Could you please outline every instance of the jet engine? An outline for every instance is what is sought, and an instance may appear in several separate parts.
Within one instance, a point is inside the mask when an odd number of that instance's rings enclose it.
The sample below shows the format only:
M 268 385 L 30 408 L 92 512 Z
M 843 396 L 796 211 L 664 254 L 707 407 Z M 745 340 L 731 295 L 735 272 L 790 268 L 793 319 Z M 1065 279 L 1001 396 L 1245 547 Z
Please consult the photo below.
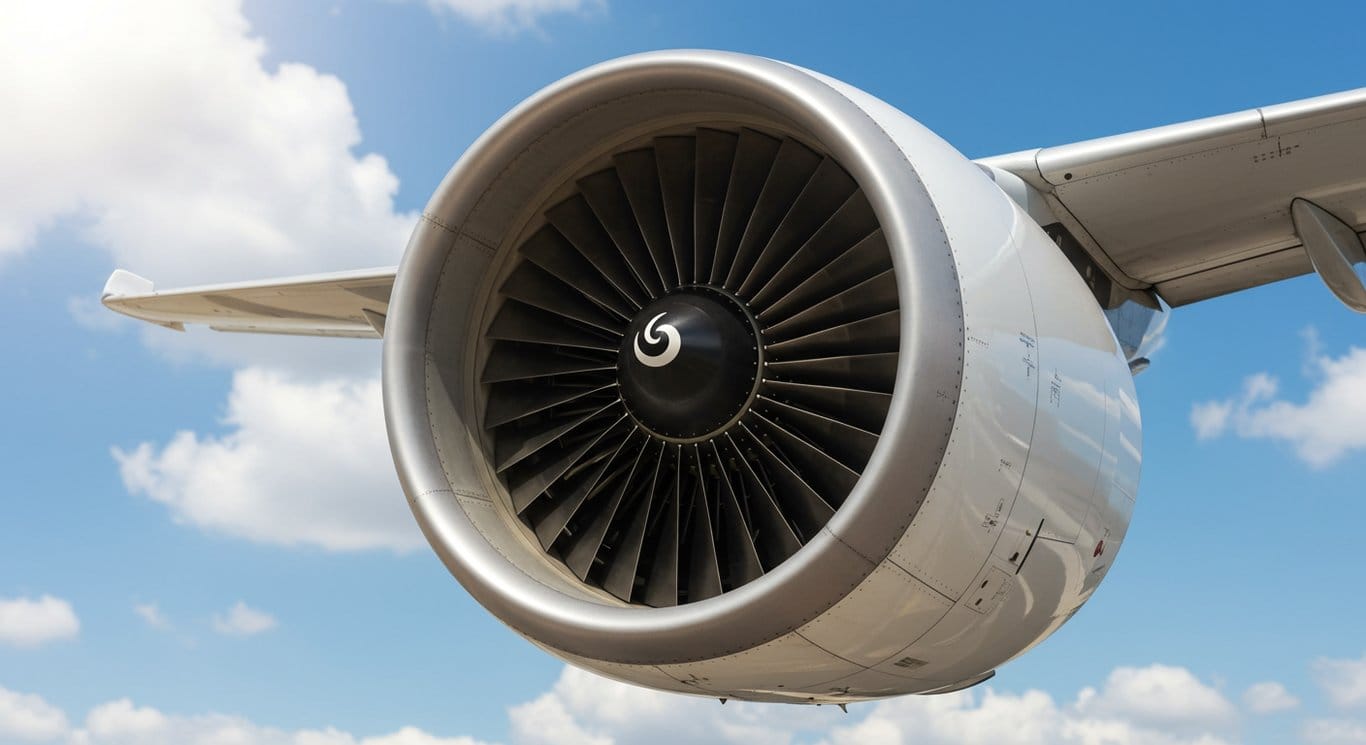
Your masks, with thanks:
M 1006 174 L 973 163 L 916 121 L 864 91 L 782 62 L 729 53 L 668 51 L 607 62 L 553 84 L 498 121 L 457 163 L 431 199 L 398 270 L 384 330 L 383 388 L 389 435 L 402 485 L 425 535 L 451 572 L 478 601 L 525 638 L 572 663 L 636 685 L 723 698 L 828 704 L 973 686 L 1057 629 L 1091 596 L 1116 556 L 1131 516 L 1140 462 L 1140 423 L 1129 365 L 1094 295 L 1053 240 L 996 182 Z

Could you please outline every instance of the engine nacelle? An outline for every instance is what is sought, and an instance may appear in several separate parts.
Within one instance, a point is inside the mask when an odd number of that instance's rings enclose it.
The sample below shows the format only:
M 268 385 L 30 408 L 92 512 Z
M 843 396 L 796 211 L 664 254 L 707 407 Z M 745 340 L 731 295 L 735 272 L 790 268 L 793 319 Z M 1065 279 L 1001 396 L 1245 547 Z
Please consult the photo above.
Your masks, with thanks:
M 573 664 L 652 688 L 748 700 L 834 702 L 957 689 L 975 683 L 1061 626 L 1092 594 L 1119 550 L 1131 514 L 1140 464 L 1140 421 L 1129 367 L 1093 295 L 1049 237 L 979 167 L 905 114 L 851 86 L 781 62 L 729 53 L 681 51 L 632 56 L 593 67 L 541 91 L 498 122 L 456 164 L 429 203 L 399 268 L 384 337 L 384 395 L 389 435 L 402 483 L 421 528 L 450 571 L 478 601 L 524 637 Z

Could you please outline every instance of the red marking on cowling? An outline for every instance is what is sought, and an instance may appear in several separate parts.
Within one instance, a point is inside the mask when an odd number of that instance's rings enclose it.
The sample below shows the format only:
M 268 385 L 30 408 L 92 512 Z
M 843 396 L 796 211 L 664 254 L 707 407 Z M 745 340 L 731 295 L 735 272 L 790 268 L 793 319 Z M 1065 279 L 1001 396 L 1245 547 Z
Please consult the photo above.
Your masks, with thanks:
M 1100 557 L 1104 552 L 1105 545 L 1104 540 L 1100 540 L 1097 544 L 1094 550 L 1093 554 L 1093 558 Z

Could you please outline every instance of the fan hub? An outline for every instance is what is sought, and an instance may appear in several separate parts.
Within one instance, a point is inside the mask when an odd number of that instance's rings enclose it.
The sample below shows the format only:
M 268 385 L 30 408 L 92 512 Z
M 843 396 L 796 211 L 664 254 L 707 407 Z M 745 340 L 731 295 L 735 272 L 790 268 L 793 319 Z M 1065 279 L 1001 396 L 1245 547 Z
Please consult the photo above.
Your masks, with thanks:
M 622 399 L 635 421 L 658 438 L 673 442 L 694 442 L 708 439 L 728 429 L 748 407 L 755 393 L 762 363 L 762 350 L 755 323 L 741 303 L 727 294 L 707 287 L 693 286 L 674 291 L 645 306 L 628 325 L 618 357 L 618 373 Z

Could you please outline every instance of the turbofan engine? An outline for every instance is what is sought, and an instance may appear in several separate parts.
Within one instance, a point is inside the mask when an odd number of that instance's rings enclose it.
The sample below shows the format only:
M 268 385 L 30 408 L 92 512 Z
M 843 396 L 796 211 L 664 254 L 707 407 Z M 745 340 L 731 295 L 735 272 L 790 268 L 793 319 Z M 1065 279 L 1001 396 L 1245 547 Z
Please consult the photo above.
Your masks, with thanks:
M 1091 292 L 1050 237 L 995 182 L 1004 175 L 973 163 L 914 120 L 861 90 L 781 62 L 727 53 L 671 51 L 608 62 L 556 83 L 504 117 L 458 161 L 430 202 L 399 268 L 384 333 L 384 396 L 389 434 L 402 484 L 423 531 L 450 571 L 478 601 L 523 636 L 569 662 L 633 684 L 722 698 L 821 703 L 954 690 L 974 684 L 1054 631 L 1086 601 L 1110 567 L 1130 520 L 1140 461 L 1140 426 L 1129 365 Z

